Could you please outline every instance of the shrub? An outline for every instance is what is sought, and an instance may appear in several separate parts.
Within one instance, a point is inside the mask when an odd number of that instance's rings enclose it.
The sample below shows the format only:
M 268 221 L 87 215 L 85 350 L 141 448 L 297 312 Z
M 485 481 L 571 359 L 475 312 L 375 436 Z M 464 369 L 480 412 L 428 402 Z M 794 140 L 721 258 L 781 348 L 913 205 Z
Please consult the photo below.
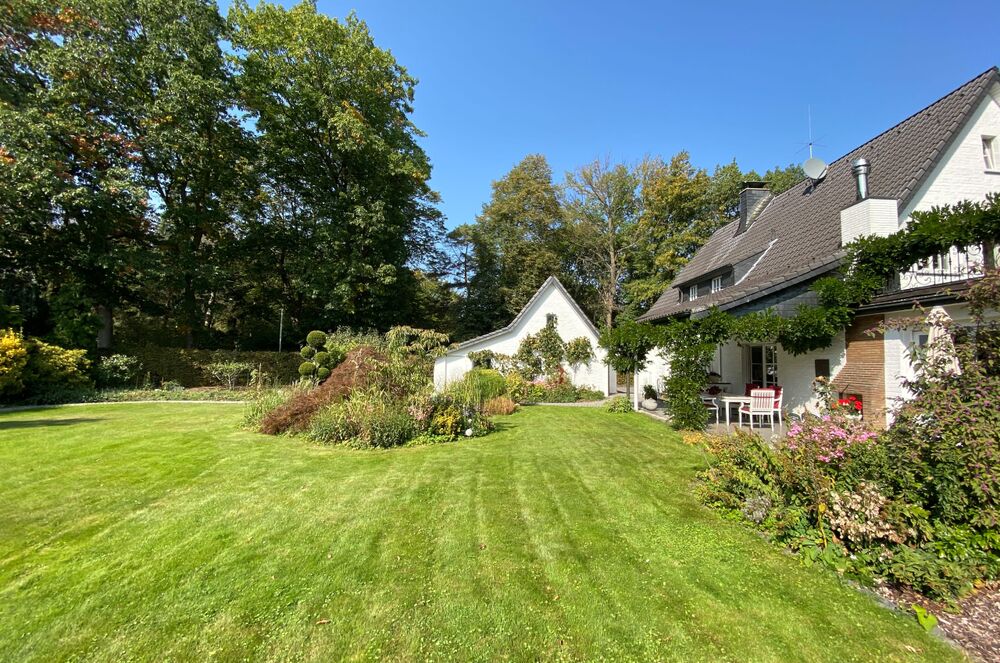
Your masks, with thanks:
M 578 401 L 576 388 L 571 383 L 562 383 L 551 385 L 543 385 L 543 392 L 541 402 L 558 403 L 570 403 Z
M 505 376 L 505 392 L 511 399 L 518 403 L 523 403 L 527 401 L 530 383 L 523 378 L 519 373 L 510 373 Z
M 643 388 L 643 395 L 645 399 L 657 399 L 657 394 L 656 389 L 651 385 L 646 384 Z
M 487 400 L 506 394 L 507 382 L 503 375 L 492 369 L 472 369 L 463 376 L 462 380 L 454 383 L 449 387 L 448 392 L 463 406 L 478 409 Z
M 316 379 L 321 382 L 328 378 L 331 373 L 331 369 L 325 366 L 320 366 L 316 371 Z
M 299 375 L 304 378 L 311 378 L 316 370 L 316 366 L 311 362 L 307 361 L 300 364 L 298 370 Z
M 444 435 L 456 437 L 463 433 L 463 413 L 459 407 L 452 405 L 448 405 L 435 411 L 430 423 L 429 432 L 435 435 Z
M 417 433 L 413 420 L 404 409 L 395 404 L 376 399 L 366 399 L 360 400 L 352 399 L 348 402 L 352 418 L 360 430 L 354 440 L 355 446 L 383 448 L 398 446 L 404 444 Z
M 327 339 L 327 335 L 323 331 L 315 330 L 308 333 L 306 339 L 306 343 L 314 348 L 320 348 L 326 345 Z
M 67 349 L 32 338 L 28 345 L 28 360 L 23 373 L 23 379 L 27 390 L 33 394 L 51 386 L 66 387 L 87 387 L 92 385 L 88 373 L 90 362 L 86 357 L 86 351 Z
M 598 390 L 587 387 L 577 387 L 576 392 L 576 401 L 580 402 L 604 400 L 605 394 Z
M 698 491 L 703 501 L 711 505 L 742 512 L 750 500 L 765 498 L 769 506 L 783 504 L 783 490 L 780 483 L 783 470 L 781 461 L 771 446 L 758 435 L 738 428 L 733 435 L 710 438 L 710 449 L 714 455 L 712 466 L 702 474 Z
M 623 396 L 614 396 L 608 400 L 606 406 L 606 411 L 613 413 L 627 413 L 634 412 L 633 406 L 629 399 Z
M 488 350 L 471 351 L 467 355 L 472 364 L 473 368 L 494 368 L 493 363 L 496 357 L 496 353 L 494 351 L 486 349 Z
M 514 413 L 518 407 L 517 403 L 507 396 L 502 396 L 488 399 L 483 406 L 483 413 L 488 416 L 503 415 L 509 415 Z
M 21 391 L 23 384 L 22 378 L 24 369 L 28 360 L 28 351 L 24 341 L 20 334 L 10 329 L 0 330 L 0 396 L 7 394 L 15 394 Z
M 333 360 L 329 352 L 324 351 L 320 351 L 315 354 L 313 358 L 313 362 L 319 367 L 324 368 L 328 368 L 330 363 Z
M 213 350 L 194 350 L 146 345 L 144 346 L 123 346 L 120 351 L 138 359 L 144 372 L 148 372 L 150 386 L 157 385 L 165 381 L 175 381 L 187 387 L 208 386 L 214 384 L 213 378 L 204 371 L 203 366 L 210 363 L 232 361 L 249 363 L 258 370 L 268 373 L 274 381 L 286 385 L 299 380 L 298 367 L 302 359 L 297 352 L 281 352 Z
M 671 419 L 671 424 L 676 430 L 701 430 L 705 428 L 709 415 L 701 399 L 701 395 L 707 383 L 708 377 L 708 367 L 716 347 L 702 342 L 691 346 L 677 346 L 672 349 L 670 372 L 664 383 L 664 392 L 665 408 Z
M 301 348 L 300 353 L 301 357 L 306 360 L 311 360 L 317 354 L 317 350 L 313 347 L 309 345 L 307 345 Z
M 361 346 L 351 351 L 345 360 L 333 370 L 328 378 L 318 387 L 297 392 L 294 396 L 263 418 L 261 422 L 261 432 L 269 434 L 277 434 L 285 432 L 299 432 L 307 430 L 312 416 L 324 406 L 342 400 L 353 391 L 366 389 L 372 380 L 377 366 L 385 358 L 372 348 Z
M 122 354 L 114 354 L 107 356 L 101 357 L 96 368 L 96 383 L 99 388 L 123 388 L 136 386 L 141 372 L 141 364 L 137 358 Z
M 347 409 L 343 403 L 334 403 L 318 411 L 310 422 L 308 436 L 315 441 L 326 444 L 337 444 L 347 442 L 355 438 L 360 433 L 360 428 L 350 417 Z
M 244 410 L 243 427 L 250 430 L 257 430 L 264 417 L 287 400 L 289 394 L 286 390 L 274 389 L 262 389 L 255 392 L 253 397 L 246 404 Z
M 237 385 L 243 375 L 248 376 L 255 366 L 246 362 L 228 361 L 222 362 L 214 362 L 207 364 L 202 367 L 206 372 L 214 378 L 217 383 L 230 389 L 234 389 Z

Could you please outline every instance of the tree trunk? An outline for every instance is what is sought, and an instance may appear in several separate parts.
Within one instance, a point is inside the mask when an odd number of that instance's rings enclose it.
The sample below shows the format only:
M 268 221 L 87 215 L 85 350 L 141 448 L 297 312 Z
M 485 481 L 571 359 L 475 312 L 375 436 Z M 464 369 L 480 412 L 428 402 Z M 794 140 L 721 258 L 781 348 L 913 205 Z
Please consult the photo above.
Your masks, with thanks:
M 98 305 L 97 310 L 102 325 L 98 331 L 97 340 L 97 346 L 98 350 L 111 350 L 113 343 L 113 311 L 111 305 Z

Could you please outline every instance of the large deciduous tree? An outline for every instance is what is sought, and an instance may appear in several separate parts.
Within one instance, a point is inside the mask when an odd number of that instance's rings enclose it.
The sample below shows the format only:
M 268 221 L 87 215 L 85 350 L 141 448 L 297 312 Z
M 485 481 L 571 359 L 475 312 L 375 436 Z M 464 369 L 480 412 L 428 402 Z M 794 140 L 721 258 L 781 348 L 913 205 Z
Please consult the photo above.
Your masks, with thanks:
M 568 243 L 576 274 L 596 289 L 598 295 L 600 319 L 609 328 L 622 303 L 622 287 L 630 258 L 641 240 L 636 230 L 640 211 L 639 178 L 636 172 L 623 164 L 612 165 L 608 160 L 597 160 L 567 174 L 566 182 L 567 195 L 566 214 Z
M 528 155 L 502 178 L 493 183 L 491 200 L 484 205 L 473 229 L 462 230 L 462 240 L 469 243 L 476 264 L 475 273 L 469 280 L 467 296 L 471 305 L 466 312 L 465 327 L 481 332 L 506 323 L 522 308 L 549 275 L 562 275 L 565 255 L 562 230 L 562 209 L 558 187 L 553 182 L 551 169 L 542 155 Z
M 4 56 L 0 60 L 0 169 L 0 283 L 5 297 L 23 306 L 30 332 L 50 332 L 57 341 L 72 346 L 94 346 L 98 306 L 105 312 L 136 290 L 135 274 L 148 237 L 144 193 L 132 167 L 137 154 L 135 144 L 124 136 L 111 108 L 108 86 L 95 86 L 93 82 L 113 75 L 95 64 L 101 58 L 95 35 L 108 28 L 87 9 L 70 2 L 61 6 L 31 1 L 12 7 L 5 5 Z
M 248 266 L 263 289 L 277 300 L 289 302 L 292 317 L 317 323 L 383 326 L 400 321 L 404 281 L 415 279 L 406 265 L 423 259 L 443 233 L 439 212 L 432 206 L 438 199 L 428 186 L 431 164 L 417 141 L 421 133 L 410 120 L 415 82 L 389 52 L 376 47 L 365 23 L 352 16 L 341 22 L 318 13 L 313 3 L 302 3 L 290 9 L 264 3 L 254 8 L 238 1 L 230 12 L 242 107 L 253 124 L 259 145 L 260 178 L 256 204 L 247 210 Z

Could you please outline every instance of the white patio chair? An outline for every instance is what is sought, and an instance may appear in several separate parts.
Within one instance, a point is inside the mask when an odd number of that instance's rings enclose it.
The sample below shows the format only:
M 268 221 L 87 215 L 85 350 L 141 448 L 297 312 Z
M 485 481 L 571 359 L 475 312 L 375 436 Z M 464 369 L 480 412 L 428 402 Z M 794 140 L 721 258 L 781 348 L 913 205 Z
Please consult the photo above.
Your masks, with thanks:
M 783 401 L 784 389 L 779 387 L 775 390 L 776 396 L 773 402 L 774 404 L 774 410 L 779 426 L 783 423 L 783 413 L 782 415 Z
M 707 410 L 714 411 L 715 419 L 716 424 L 720 423 L 720 415 L 718 403 L 715 397 L 703 395 L 701 398 L 703 404 Z
M 753 427 L 754 421 L 754 417 L 767 418 L 768 420 L 770 429 L 774 430 L 775 396 L 775 392 L 771 389 L 752 389 L 750 395 L 750 403 L 741 405 L 739 409 L 740 423 L 741 427 L 743 424 L 743 414 L 749 415 L 751 430 Z

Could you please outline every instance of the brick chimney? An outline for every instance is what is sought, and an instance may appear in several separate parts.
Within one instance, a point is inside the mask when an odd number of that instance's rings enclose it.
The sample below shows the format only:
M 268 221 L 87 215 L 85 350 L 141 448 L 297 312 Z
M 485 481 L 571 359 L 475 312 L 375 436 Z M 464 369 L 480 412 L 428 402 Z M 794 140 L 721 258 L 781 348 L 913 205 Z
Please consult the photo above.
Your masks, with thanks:
M 766 182 L 744 182 L 740 195 L 739 201 L 740 223 L 738 233 L 741 233 L 748 229 L 757 216 L 771 199 L 772 195 Z

